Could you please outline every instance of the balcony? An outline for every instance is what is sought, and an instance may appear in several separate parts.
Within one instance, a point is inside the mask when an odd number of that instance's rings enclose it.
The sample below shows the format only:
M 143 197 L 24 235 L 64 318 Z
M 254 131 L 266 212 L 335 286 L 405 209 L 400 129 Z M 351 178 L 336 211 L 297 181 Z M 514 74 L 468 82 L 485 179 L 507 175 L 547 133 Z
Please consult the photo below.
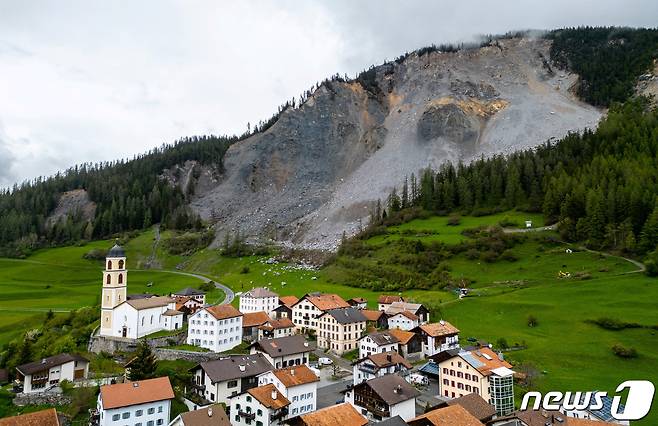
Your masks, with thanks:
M 370 413 L 374 415 L 379 416 L 383 418 L 391 417 L 390 409 L 389 407 L 383 408 L 361 400 L 355 400 L 355 404 L 365 409 Z
M 248 413 L 242 410 L 239 410 L 238 413 L 239 416 L 245 418 L 245 420 L 248 420 L 252 421 L 255 419 L 256 415 L 254 412 Z
M 368 364 L 363 363 L 358 366 L 358 370 L 365 373 L 373 375 L 378 371 L 376 367 L 369 364 Z
M 288 407 L 285 407 L 271 415 L 270 416 L 270 421 L 273 421 L 284 418 L 285 417 L 288 415 L 289 411 Z

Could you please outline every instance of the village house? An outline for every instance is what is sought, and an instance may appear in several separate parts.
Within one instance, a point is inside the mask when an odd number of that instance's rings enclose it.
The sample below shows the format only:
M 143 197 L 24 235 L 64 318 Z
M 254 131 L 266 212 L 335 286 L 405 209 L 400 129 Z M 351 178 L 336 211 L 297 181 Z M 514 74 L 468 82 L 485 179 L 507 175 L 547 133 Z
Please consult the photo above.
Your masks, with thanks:
M 378 310 L 382 311 L 386 311 L 391 304 L 395 302 L 404 302 L 407 300 L 401 296 L 389 295 L 380 295 L 378 299 Z
M 252 354 L 261 353 L 276 369 L 305 364 L 309 362 L 311 353 L 314 349 L 305 339 L 303 335 L 293 335 L 290 336 L 272 339 L 264 339 L 253 343 L 250 348 Z
M 394 374 L 398 373 L 404 375 L 409 370 L 413 368 L 411 364 L 395 351 L 373 354 L 358 360 L 353 363 L 353 384 L 356 385 L 364 381 L 389 374 Z
M 275 293 L 264 287 L 258 287 L 243 293 L 239 298 L 239 310 L 244 313 L 265 312 L 269 315 L 273 311 L 279 306 L 279 296 Z
M 388 317 L 395 315 L 401 312 L 409 312 L 417 316 L 420 324 L 424 324 L 429 322 L 430 316 L 429 310 L 422 304 L 406 302 L 407 301 L 397 301 L 392 303 L 386 308 L 385 312 Z
M 491 421 L 496 416 L 496 411 L 494 407 L 483 399 L 482 397 L 474 393 L 470 393 L 461 397 L 449 400 L 446 402 L 442 402 L 433 407 L 432 410 L 447 407 L 453 405 L 460 405 L 470 414 L 481 422 L 485 424 Z
M 278 319 L 287 318 L 292 320 L 292 306 L 300 300 L 295 296 L 280 296 L 279 299 L 279 307 L 275 308 L 271 315 L 274 319 Z
M 64 379 L 72 382 L 87 378 L 89 370 L 89 361 L 81 355 L 64 353 L 21 365 L 16 368 L 16 380 L 20 389 L 26 394 L 46 391 L 51 388 L 60 384 Z
M 230 410 L 231 422 L 233 426 L 245 425 L 272 426 L 282 425 L 284 420 L 288 416 L 290 401 L 272 384 L 268 384 L 249 389 L 246 392 L 230 397 Z
M 50 408 L 48 409 L 38 411 L 0 419 L 0 426 L 60 426 L 59 417 L 55 408 Z
M 346 403 L 341 403 L 312 412 L 301 416 L 290 422 L 291 426 L 352 426 L 365 426 L 369 421 L 357 411 L 352 404 Z
M 211 403 L 220 403 L 229 404 L 229 397 L 243 392 L 258 385 L 258 375 L 274 369 L 269 361 L 261 353 L 252 355 L 231 355 L 215 360 L 200 363 L 191 370 L 193 374 L 193 381 L 192 386 L 195 393 Z
M 406 359 L 422 358 L 422 341 L 419 335 L 410 331 L 408 331 L 397 329 L 390 329 L 388 333 L 399 340 L 399 347 L 398 352 Z
M 271 319 L 264 324 L 258 327 L 258 336 L 257 341 L 265 338 L 276 338 L 289 336 L 293 335 L 295 330 L 295 326 L 293 322 L 288 318 L 284 318 L 278 319 Z
M 484 424 L 468 412 L 465 408 L 460 405 L 453 405 L 430 411 L 407 421 L 408 425 L 413 426 L 444 426 L 448 425 L 471 426 L 483 426 Z M 512 423 L 505 426 L 519 426 Z M 544 424 L 536 424 L 535 426 L 544 426 Z
M 190 315 L 195 313 L 204 306 L 204 303 L 200 302 L 196 299 L 189 297 L 176 297 L 176 310 L 182 312 L 187 317 Z
M 437 323 L 422 324 L 411 331 L 419 335 L 422 341 L 422 352 L 425 357 L 430 357 L 438 353 L 449 350 L 459 348 L 459 330 L 447 321 L 442 320 Z
M 363 415 L 370 420 L 377 422 L 393 417 L 399 416 L 405 421 L 414 418 L 416 414 L 416 397 L 421 394 L 402 377 L 394 374 L 388 374 L 355 385 L 351 388 L 345 391 L 345 401 L 351 404 Z
M 328 310 L 318 317 L 318 327 L 317 340 L 319 348 L 328 349 L 339 355 L 358 348 L 358 339 L 364 334 L 366 320 L 361 311 L 352 307 Z
M 257 340 L 259 333 L 259 327 L 267 323 L 270 319 L 269 315 L 263 311 L 254 312 L 244 313 L 242 319 L 242 336 L 243 340 L 250 341 Z
M 417 327 L 420 323 L 419 317 L 411 312 L 407 311 L 401 311 L 389 316 L 387 321 L 389 329 L 398 329 L 402 330 L 409 331 Z
M 205 292 L 198 289 L 190 288 L 192 287 L 188 287 L 171 294 L 172 297 L 178 300 L 181 299 L 191 299 L 197 302 L 202 306 L 206 304 L 206 297 Z
M 175 299 L 168 297 L 151 297 L 127 299 L 127 280 L 126 258 L 124 249 L 116 243 L 108 252 L 105 263 L 101 300 L 101 316 L 100 335 L 108 337 L 119 337 L 133 339 L 137 339 L 162 330 L 175 330 L 183 327 L 183 313 L 176 310 L 176 304 Z
M 366 318 L 366 327 L 369 329 L 388 329 L 388 324 L 387 317 L 383 311 L 363 309 L 361 312 Z
M 347 301 L 349 305 L 357 309 L 366 309 L 367 307 L 367 301 L 365 298 L 359 297 L 355 297 L 357 298 L 352 298 L 348 300 Z
M 231 305 L 217 305 L 209 307 L 204 307 L 188 318 L 188 330 L 187 343 L 191 345 L 202 347 L 210 350 L 214 352 L 223 352 L 231 349 L 240 344 L 242 340 L 242 320 L 243 314 Z
M 348 308 L 349 304 L 339 296 L 335 294 L 310 293 L 305 295 L 296 303 L 292 307 L 292 320 L 295 324 L 298 330 L 303 333 L 310 331 L 317 335 L 318 327 L 317 318 L 325 312 L 333 309 Z
M 359 359 L 364 358 L 374 353 L 388 352 L 393 351 L 399 352 L 399 339 L 392 335 L 387 331 L 383 331 L 379 332 L 374 332 L 362 337 L 358 340 L 359 352 Z
M 170 416 L 171 401 L 175 396 L 168 377 L 161 377 L 152 379 L 101 386 L 97 404 L 97 417 L 99 426 L 115 426 L 140 423 L 146 426 L 160 426 L 169 424 Z
M 319 379 L 313 371 L 305 365 L 302 365 L 280 369 L 265 373 L 259 376 L 259 386 L 267 384 L 272 384 L 292 403 L 289 407 L 289 413 L 290 417 L 301 415 L 316 410 L 317 390 Z
M 510 364 L 505 361 L 487 346 L 470 351 L 460 350 L 449 350 L 435 355 L 433 359 L 438 362 L 440 374 L 439 391 L 440 395 L 447 398 L 456 398 L 471 393 L 479 395 L 486 401 L 494 406 L 498 415 L 507 415 L 514 410 L 513 372 Z
M 221 404 L 214 404 L 209 406 L 199 409 L 182 413 L 172 420 L 169 426 L 232 426 L 223 407 Z

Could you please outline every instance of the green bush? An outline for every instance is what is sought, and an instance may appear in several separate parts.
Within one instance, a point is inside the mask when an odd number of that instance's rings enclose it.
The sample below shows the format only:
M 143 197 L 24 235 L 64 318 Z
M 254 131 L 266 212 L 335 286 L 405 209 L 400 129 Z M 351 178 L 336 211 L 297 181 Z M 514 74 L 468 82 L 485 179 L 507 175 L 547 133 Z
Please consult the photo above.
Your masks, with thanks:
M 621 358 L 629 359 L 633 358 L 637 358 L 638 354 L 636 350 L 634 348 L 630 347 L 626 347 L 620 344 L 616 344 L 612 346 L 612 350 L 615 355 Z

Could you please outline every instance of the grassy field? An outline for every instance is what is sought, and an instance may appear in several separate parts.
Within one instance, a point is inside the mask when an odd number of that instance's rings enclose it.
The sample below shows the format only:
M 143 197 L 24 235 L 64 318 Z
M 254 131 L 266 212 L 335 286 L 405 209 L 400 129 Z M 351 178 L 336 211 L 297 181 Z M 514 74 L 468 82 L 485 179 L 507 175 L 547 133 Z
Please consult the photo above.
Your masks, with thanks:
M 451 275 L 470 279 L 471 297 L 459 300 L 454 292 L 441 290 L 409 290 L 402 294 L 430 306 L 434 320 L 447 319 L 461 329 L 461 338 L 474 337 L 494 342 L 503 337 L 510 345 L 517 343 L 528 347 L 524 350 L 506 353 L 507 358 L 516 364 L 531 363 L 542 373 L 537 383 L 541 390 L 613 390 L 621 381 L 629 379 L 648 379 L 658 383 L 656 346 L 658 342 L 657 330 L 648 328 L 609 331 L 585 321 L 605 317 L 652 326 L 658 325 L 658 280 L 633 272 L 637 267 L 624 259 L 581 250 L 576 246 L 548 242 L 544 237 L 552 232 L 528 233 L 525 240 L 512 248 L 517 261 L 501 260 L 492 263 L 469 259 L 462 253 L 448 260 Z M 0 344 L 40 321 L 46 309 L 69 309 L 96 303 L 100 290 L 102 263 L 83 259 L 83 254 L 94 248 L 109 248 L 113 241 L 99 241 L 82 246 L 43 250 L 21 261 L 0 258 Z M 340 284 L 340 276 L 331 268 L 316 270 L 298 269 L 282 263 L 268 263 L 266 257 L 229 258 L 220 256 L 216 249 L 203 249 L 188 257 L 168 255 L 161 244 L 156 249 L 157 266 L 167 270 L 182 270 L 201 274 L 227 285 L 239 293 L 257 286 L 267 286 L 282 295 L 293 294 L 299 296 L 311 291 L 339 293 L 343 298 L 366 297 L 373 308 L 380 292 Z M 462 230 L 476 226 L 498 224 L 502 221 L 522 223 L 530 218 L 535 226 L 543 226 L 540 216 L 512 212 L 476 218 L 462 217 L 458 226 L 448 226 L 446 216 L 417 220 L 389 229 L 387 234 L 377 236 L 367 241 L 385 254 L 390 241 L 402 238 L 429 240 L 438 239 L 448 244 L 463 241 Z M 193 278 L 156 271 L 131 271 L 129 275 L 129 293 L 148 291 L 161 294 L 187 286 L 197 286 L 200 282 Z M 126 244 L 129 268 L 142 267 L 153 250 L 155 231 L 146 231 Z M 616 343 L 635 348 L 640 356 L 634 359 L 623 359 L 614 355 L 610 348 Z M 529 327 L 526 322 L 530 314 L 538 319 L 537 327 Z M 358 260 L 376 265 L 376 255 Z M 658 424 L 657 415 L 653 413 L 645 424 Z M 570 272 L 572 278 L 558 278 L 559 271 Z M 164 240 L 172 234 L 165 232 L 160 236 Z
M 502 223 L 509 223 L 512 227 L 523 228 L 526 220 L 532 220 L 532 227 L 540 227 L 544 226 L 543 216 L 539 214 L 512 211 L 481 217 L 466 216 L 460 217 L 458 225 L 449 225 L 449 217 L 443 216 L 435 216 L 425 219 L 418 219 L 396 226 L 387 227 L 387 234 L 374 237 L 367 241 L 371 244 L 377 244 L 402 238 L 408 238 L 419 239 L 424 242 L 439 241 L 449 244 L 456 244 L 468 238 L 461 234 L 463 230 L 481 226 L 498 225 Z

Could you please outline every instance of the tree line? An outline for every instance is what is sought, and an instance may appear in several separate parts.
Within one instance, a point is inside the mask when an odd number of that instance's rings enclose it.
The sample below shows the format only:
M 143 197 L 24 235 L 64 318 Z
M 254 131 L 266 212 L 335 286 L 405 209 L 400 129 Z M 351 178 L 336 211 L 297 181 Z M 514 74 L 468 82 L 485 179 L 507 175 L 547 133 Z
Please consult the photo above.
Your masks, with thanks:
M 643 255 L 656 249 L 658 240 L 658 112 L 649 110 L 645 99 L 640 98 L 613 107 L 596 131 L 587 130 L 581 134 L 571 133 L 556 144 L 549 142 L 535 149 L 518 152 L 507 157 L 501 156 L 477 160 L 468 165 L 445 164 L 437 170 L 426 169 L 417 177 L 413 175 L 403 183 L 400 191 L 394 188 L 383 207 L 380 202 L 373 210 L 372 217 L 374 226 L 390 220 L 390 216 L 400 216 L 413 207 L 440 214 L 457 213 L 480 215 L 512 209 L 544 213 L 547 223 L 559 223 L 559 230 L 563 238 L 569 241 L 584 241 L 590 248 L 619 250 L 631 254 Z

